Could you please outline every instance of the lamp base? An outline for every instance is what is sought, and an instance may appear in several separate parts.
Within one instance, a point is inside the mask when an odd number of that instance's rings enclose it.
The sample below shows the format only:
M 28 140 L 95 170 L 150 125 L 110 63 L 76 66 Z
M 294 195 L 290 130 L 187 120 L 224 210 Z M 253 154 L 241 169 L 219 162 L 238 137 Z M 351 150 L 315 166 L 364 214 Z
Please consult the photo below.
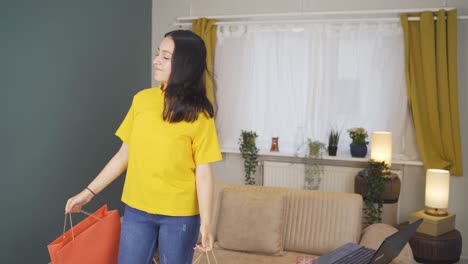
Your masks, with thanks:
M 421 224 L 417 230 L 417 232 L 425 234 L 432 236 L 438 236 L 454 230 L 455 226 L 455 220 L 456 216 L 455 214 L 447 213 L 447 216 L 434 216 L 426 214 L 424 209 L 410 214 L 409 218 L 409 222 L 412 223 L 416 221 L 421 218 L 425 219 Z
M 432 216 L 439 217 L 443 217 L 448 216 L 448 212 L 445 210 L 434 208 L 426 208 L 424 212 L 426 214 Z

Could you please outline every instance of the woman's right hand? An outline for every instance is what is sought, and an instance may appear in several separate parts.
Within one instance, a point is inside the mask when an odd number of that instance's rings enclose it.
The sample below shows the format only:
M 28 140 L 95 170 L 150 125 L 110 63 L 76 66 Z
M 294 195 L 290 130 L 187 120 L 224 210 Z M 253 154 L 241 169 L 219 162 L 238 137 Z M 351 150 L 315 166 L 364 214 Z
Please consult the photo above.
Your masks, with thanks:
M 89 191 L 85 189 L 85 190 L 70 198 L 68 200 L 65 207 L 65 213 L 75 213 L 80 212 L 82 207 L 86 204 L 92 199 L 94 195 Z

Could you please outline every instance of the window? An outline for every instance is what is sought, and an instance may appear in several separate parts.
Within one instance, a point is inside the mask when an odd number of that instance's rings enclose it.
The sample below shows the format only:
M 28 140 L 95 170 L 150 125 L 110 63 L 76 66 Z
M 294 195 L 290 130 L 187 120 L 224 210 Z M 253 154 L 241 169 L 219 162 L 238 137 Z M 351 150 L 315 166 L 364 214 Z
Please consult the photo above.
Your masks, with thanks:
M 336 127 L 342 130 L 338 152 L 348 153 L 351 141 L 346 130 L 353 127 L 364 127 L 368 132 L 385 130 L 393 133 L 393 154 L 409 154 L 406 139 L 407 131 L 411 125 L 407 103 L 404 66 L 404 50 L 402 30 L 398 22 L 386 23 L 354 23 L 350 24 L 322 23 L 295 25 L 269 25 L 219 26 L 214 68 L 217 85 L 217 126 L 221 148 L 225 150 L 238 149 L 238 140 L 241 130 L 255 130 L 259 136 L 257 144 L 261 150 L 269 150 L 272 137 L 279 136 L 280 151 L 293 154 L 309 138 L 327 143 L 329 128 Z

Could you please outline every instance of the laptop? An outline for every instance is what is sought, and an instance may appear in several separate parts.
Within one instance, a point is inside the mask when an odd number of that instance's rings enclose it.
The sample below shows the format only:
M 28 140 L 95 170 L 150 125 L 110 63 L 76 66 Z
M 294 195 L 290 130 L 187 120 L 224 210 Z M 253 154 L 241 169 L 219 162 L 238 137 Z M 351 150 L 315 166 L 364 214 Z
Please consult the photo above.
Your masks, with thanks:
M 417 230 L 418 226 L 422 223 L 423 219 L 420 219 L 410 224 L 403 229 L 393 234 L 386 238 L 377 250 L 375 250 L 353 243 L 348 243 L 320 257 L 312 262 L 315 264 L 388 264 L 395 258 L 398 256 L 406 244 Z

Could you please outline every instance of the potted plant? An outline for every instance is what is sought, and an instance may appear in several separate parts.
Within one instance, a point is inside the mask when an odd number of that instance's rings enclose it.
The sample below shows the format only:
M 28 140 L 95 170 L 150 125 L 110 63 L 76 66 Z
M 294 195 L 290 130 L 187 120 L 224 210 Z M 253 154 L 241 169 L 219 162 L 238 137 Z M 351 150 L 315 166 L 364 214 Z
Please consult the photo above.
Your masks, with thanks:
M 242 130 L 239 139 L 239 149 L 244 160 L 245 184 L 250 185 L 255 185 L 255 174 L 258 162 L 258 153 L 259 149 L 256 146 L 255 139 L 258 137 L 255 131 L 246 131 Z
M 322 157 L 325 149 L 325 144 L 317 140 L 312 141 L 311 139 L 307 139 L 307 144 L 309 148 L 308 154 L 306 156 L 304 168 L 305 172 L 304 189 L 315 190 L 319 189 L 320 184 L 323 171 L 323 167 L 319 161 Z
M 355 192 L 361 194 L 363 198 L 365 206 L 364 210 L 365 218 L 365 224 L 368 225 L 381 222 L 382 220 L 382 211 L 384 199 L 383 198 L 386 183 L 389 178 L 389 170 L 388 166 L 385 162 L 381 162 L 370 160 L 366 169 L 367 175 L 359 175 L 356 177 L 356 181 L 360 181 L 359 185 L 355 183 Z
M 318 156 L 322 154 L 322 152 L 325 148 L 325 144 L 317 140 L 311 141 L 313 140 L 309 139 L 307 141 L 309 148 L 309 156 L 317 158 Z
M 361 127 L 356 127 L 358 128 L 352 128 L 348 130 L 349 135 L 352 140 L 352 143 L 350 144 L 351 156 L 354 157 L 365 157 L 367 153 L 367 145 L 369 142 L 365 140 L 368 138 L 368 134 L 366 130 L 365 129 Z
M 390 172 L 389 165 L 382 161 L 377 161 L 370 159 L 366 168 L 358 173 L 355 178 L 354 192 L 362 195 L 365 203 L 365 208 L 364 212 L 365 216 L 366 224 L 371 224 L 381 222 L 382 218 L 382 210 L 383 204 L 393 204 L 398 202 L 401 188 L 401 181 L 397 174 Z
M 331 129 L 329 135 L 328 146 L 328 150 L 329 156 L 336 156 L 338 145 L 339 140 L 340 136 L 340 132 L 336 129 Z

